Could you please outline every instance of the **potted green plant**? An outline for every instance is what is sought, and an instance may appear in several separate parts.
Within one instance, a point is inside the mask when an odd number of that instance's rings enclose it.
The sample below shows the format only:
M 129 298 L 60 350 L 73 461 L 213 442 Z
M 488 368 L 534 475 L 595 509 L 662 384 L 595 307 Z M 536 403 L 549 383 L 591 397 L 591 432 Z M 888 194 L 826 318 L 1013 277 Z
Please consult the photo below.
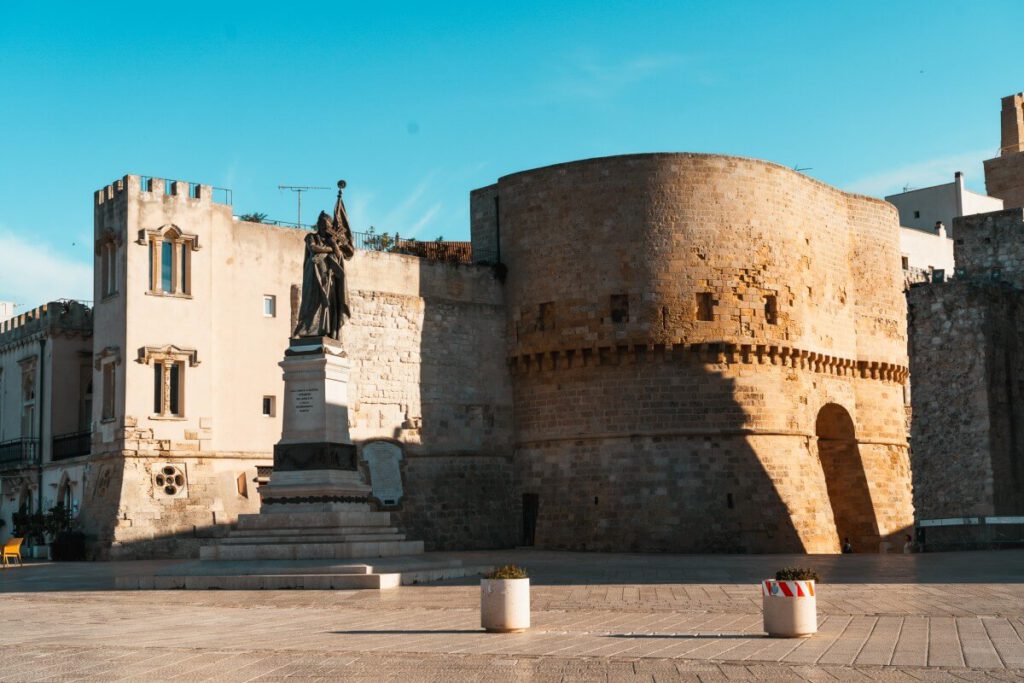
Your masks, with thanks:
M 44 521 L 47 536 L 50 540 L 50 558 L 55 561 L 72 561 L 85 559 L 85 537 L 82 532 L 73 530 L 71 513 L 62 503 L 58 504 L 49 510 Z
M 49 555 L 49 550 L 46 540 L 46 526 L 45 515 L 38 513 L 28 513 L 25 534 L 25 544 L 30 546 L 31 556 L 36 559 L 48 559 Z
M 507 633 L 524 631 L 530 627 L 530 586 L 527 572 L 522 568 L 512 565 L 507 565 L 485 574 L 481 582 L 481 625 L 487 632 Z
M 761 584 L 762 592 L 764 629 L 770 637 L 792 638 L 797 637 L 807 637 L 817 632 L 816 597 L 816 584 L 820 579 L 815 569 L 791 567 L 778 570 L 774 579 L 764 580 Z

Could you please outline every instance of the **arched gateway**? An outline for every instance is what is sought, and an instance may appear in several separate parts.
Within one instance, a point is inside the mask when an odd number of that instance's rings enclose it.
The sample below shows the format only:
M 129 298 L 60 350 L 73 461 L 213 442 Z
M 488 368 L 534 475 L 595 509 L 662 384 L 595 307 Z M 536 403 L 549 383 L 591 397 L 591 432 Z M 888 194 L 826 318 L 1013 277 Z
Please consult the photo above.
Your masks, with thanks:
M 864 466 L 856 439 L 854 423 L 848 411 L 838 404 L 829 403 L 818 412 L 815 428 L 819 457 L 825 480 L 829 500 L 839 541 L 842 545 L 848 538 L 855 552 L 877 552 L 881 540 Z

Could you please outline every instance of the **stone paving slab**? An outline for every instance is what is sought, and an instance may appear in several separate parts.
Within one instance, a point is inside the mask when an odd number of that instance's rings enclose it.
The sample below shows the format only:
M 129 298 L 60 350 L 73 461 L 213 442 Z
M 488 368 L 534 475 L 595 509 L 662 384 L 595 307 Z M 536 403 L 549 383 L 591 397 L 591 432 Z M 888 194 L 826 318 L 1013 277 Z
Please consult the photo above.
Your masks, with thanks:
M 965 583 L 960 555 L 944 558 L 951 571 L 943 576 L 939 561 L 891 556 L 854 566 L 833 565 L 833 576 L 859 579 L 848 583 L 823 583 L 819 588 L 820 633 L 806 640 L 767 639 L 761 630 L 759 587 L 754 583 L 711 583 L 693 577 L 706 571 L 687 556 L 633 556 L 524 552 L 510 558 L 532 567 L 533 629 L 523 634 L 487 635 L 479 627 L 479 585 L 465 580 L 399 588 L 387 593 L 360 591 L 205 591 L 126 592 L 97 589 L 114 576 L 157 569 L 156 564 L 39 565 L 1 572 L 0 680 L 440 680 L 447 681 L 560 680 L 650 681 L 807 680 L 1024 680 L 1024 585 L 999 573 L 1019 559 L 1016 553 L 969 554 L 981 577 L 1004 580 Z M 732 558 L 740 566 L 729 569 L 727 559 L 713 558 L 723 577 L 748 573 L 749 558 Z M 464 559 L 509 559 L 510 554 L 466 554 Z

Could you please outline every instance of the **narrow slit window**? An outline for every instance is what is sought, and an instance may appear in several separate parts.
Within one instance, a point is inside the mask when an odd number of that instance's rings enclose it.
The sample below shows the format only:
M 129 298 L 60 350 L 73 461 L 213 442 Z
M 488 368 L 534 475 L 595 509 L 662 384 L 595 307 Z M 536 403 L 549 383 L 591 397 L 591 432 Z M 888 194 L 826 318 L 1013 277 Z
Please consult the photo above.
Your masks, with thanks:
M 103 366 L 102 384 L 103 398 L 102 411 L 102 419 L 112 419 L 114 416 L 115 394 L 115 380 L 114 369 L 115 367 L 113 363 L 108 363 Z
M 189 280 L 187 276 L 189 247 L 188 244 L 183 242 L 180 245 L 179 271 L 178 286 L 179 293 L 189 294 L 188 284 Z
M 160 363 L 156 363 L 153 368 L 154 370 L 154 397 L 153 412 L 158 415 L 163 412 L 163 365 Z
M 172 284 L 173 264 L 173 244 L 169 242 L 161 242 L 161 291 L 168 293 L 173 292 Z
M 777 297 L 774 295 L 767 295 L 765 298 L 765 318 L 767 323 L 773 325 L 778 324 L 778 310 Z
M 546 330 L 553 330 L 555 326 L 554 315 L 554 302 L 546 302 L 540 304 L 539 307 L 537 329 L 541 331 Z
M 714 302 L 712 293 L 708 292 L 701 292 L 696 294 L 697 321 L 714 321 Z
M 169 367 L 170 372 L 168 394 L 169 411 L 171 415 L 178 416 L 182 415 L 181 406 L 181 363 L 176 362 Z
M 611 295 L 610 302 L 610 307 L 611 319 L 613 323 L 624 323 L 629 322 L 629 295 L 621 294 L 619 295 Z

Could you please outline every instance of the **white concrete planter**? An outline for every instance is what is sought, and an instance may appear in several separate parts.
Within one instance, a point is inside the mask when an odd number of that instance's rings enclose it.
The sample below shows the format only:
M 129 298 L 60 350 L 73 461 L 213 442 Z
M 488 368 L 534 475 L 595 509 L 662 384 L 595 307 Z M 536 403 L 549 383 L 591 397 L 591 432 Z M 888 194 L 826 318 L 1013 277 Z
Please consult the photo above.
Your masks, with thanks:
M 815 581 L 788 581 L 766 580 L 761 583 L 763 600 L 763 617 L 764 629 L 770 637 L 790 638 L 799 637 L 807 637 L 817 632 L 816 598 Z
M 48 545 L 37 545 L 31 547 L 32 552 L 31 556 L 35 559 L 41 559 L 48 560 L 50 555 L 50 549 Z
M 508 633 L 524 631 L 530 627 L 530 607 L 529 579 L 481 579 L 481 625 L 488 632 Z

